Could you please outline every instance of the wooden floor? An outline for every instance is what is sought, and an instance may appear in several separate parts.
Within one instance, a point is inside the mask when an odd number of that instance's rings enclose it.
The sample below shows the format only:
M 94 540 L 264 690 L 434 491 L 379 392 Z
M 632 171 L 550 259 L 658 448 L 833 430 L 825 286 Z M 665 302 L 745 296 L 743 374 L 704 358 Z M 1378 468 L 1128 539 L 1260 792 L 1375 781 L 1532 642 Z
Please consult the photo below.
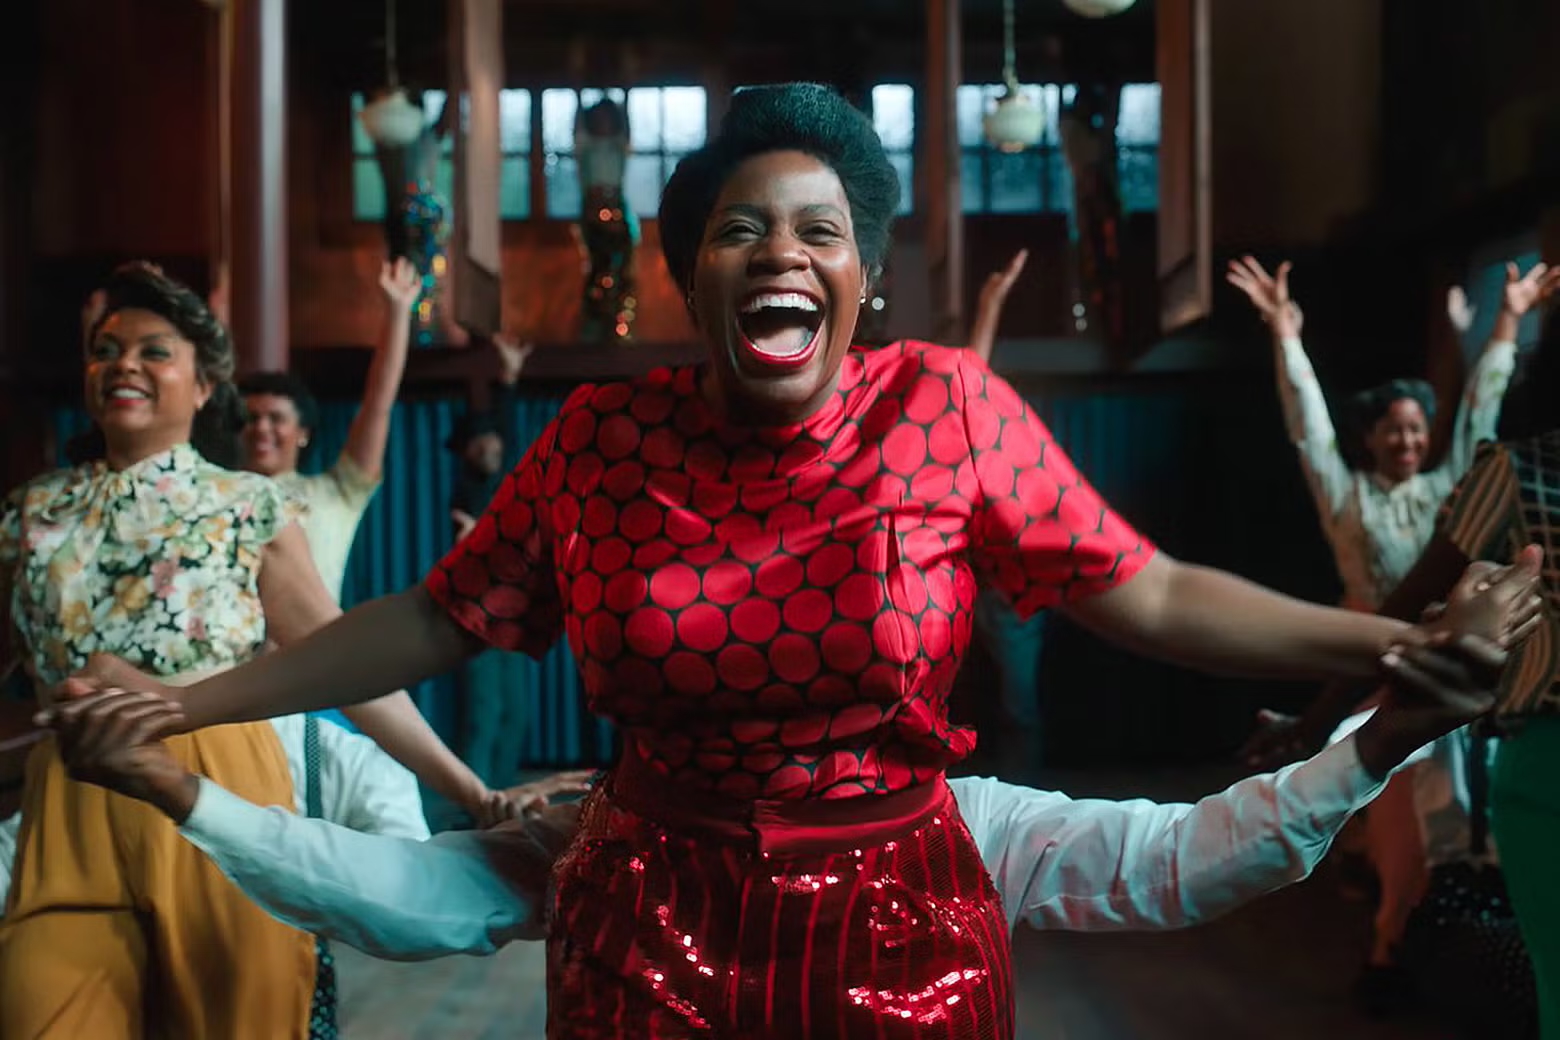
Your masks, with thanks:
M 1157 935 L 1071 935 L 1024 932 L 1015 938 L 1019 1036 L 1028 1040 L 1246 1040 L 1439 1040 L 1448 1034 L 1425 1022 L 1372 1023 L 1352 1010 L 1347 994 L 1368 935 L 1368 907 L 1340 900 L 1332 878 L 1324 876 L 1273 896 L 1211 925 L 1183 932 Z M 343 1030 L 347 1040 L 519 1040 L 542 1037 L 545 1015 L 542 948 L 535 944 L 516 944 L 490 959 L 458 958 L 422 965 L 388 964 L 340 950 Z M 1183 797 L 1221 786 L 1225 779 L 1217 770 L 1146 778 L 1115 775 L 1064 779 L 1055 786 L 1078 793 Z

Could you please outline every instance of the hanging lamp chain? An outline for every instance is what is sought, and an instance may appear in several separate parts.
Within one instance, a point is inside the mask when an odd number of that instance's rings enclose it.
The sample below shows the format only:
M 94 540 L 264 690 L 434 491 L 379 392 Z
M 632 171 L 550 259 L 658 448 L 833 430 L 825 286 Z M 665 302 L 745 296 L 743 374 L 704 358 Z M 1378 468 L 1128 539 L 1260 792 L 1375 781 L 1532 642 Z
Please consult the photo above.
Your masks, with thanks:
M 397 37 L 396 0 L 386 0 L 386 14 L 385 18 L 386 30 L 385 50 L 386 60 L 386 76 L 388 89 L 394 90 L 399 86 L 397 60 Z
M 1004 82 L 1011 90 L 1016 88 L 1017 79 L 1016 75 L 1015 30 L 1014 0 L 1004 0 L 1003 9 L 1004 43 L 1004 63 L 1003 72 Z

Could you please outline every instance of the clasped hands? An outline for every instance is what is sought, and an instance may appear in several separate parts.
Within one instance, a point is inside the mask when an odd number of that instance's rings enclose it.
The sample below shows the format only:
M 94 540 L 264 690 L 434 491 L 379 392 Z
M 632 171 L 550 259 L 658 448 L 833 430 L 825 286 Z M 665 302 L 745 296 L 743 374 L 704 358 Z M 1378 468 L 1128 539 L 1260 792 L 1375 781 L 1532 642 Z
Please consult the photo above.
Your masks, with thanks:
M 53 690 L 52 705 L 37 713 L 34 723 L 56 734 L 61 757 L 73 778 L 152 803 L 180 822 L 193 807 L 198 781 L 179 764 L 162 740 L 192 730 L 184 708 L 185 689 L 161 682 L 119 658 L 101 654 L 90 657 L 85 667 Z M 573 771 L 502 790 L 483 790 L 465 809 L 481 829 L 546 810 L 553 798 L 588 791 L 591 771 Z

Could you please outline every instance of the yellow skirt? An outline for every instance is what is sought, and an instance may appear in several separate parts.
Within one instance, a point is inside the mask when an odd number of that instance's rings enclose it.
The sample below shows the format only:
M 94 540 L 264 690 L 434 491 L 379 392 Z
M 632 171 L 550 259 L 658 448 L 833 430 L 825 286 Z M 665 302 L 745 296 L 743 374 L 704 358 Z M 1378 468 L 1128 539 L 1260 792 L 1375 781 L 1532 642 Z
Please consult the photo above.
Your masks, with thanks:
M 316 974 L 313 937 L 280 923 L 253 904 L 159 812 L 144 803 L 69 779 L 51 739 L 36 747 L 29 758 L 14 881 L 0 929 L 0 1040 L 142 1040 L 286 1040 L 305 1037 Z M 171 739 L 167 745 L 185 767 L 260 805 L 293 806 L 293 790 L 285 756 L 272 724 L 263 722 L 210 729 Z

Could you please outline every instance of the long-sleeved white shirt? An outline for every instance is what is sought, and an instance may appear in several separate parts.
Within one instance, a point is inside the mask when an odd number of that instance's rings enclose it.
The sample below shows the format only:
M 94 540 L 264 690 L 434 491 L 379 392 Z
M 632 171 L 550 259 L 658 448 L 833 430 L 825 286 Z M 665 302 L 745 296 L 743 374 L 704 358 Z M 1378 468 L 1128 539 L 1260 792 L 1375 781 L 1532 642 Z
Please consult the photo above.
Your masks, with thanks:
M 1194 804 L 1083 800 L 981 778 L 950 781 L 960 809 L 1006 906 L 1010 926 L 1081 930 L 1176 928 L 1204 921 L 1308 874 L 1324 855 L 1339 828 L 1383 787 L 1361 766 L 1352 736 L 1309 759 L 1272 774 L 1251 777 Z M 483 832 L 447 832 L 423 842 L 372 836 L 249 803 L 204 780 L 196 804 L 181 830 L 257 903 L 283 921 L 384 958 L 414 961 L 453 953 L 488 954 L 512 940 L 543 937 L 541 880 L 565 837 L 516 823 Z
M 1375 611 L 1414 564 L 1431 537 L 1439 507 L 1471 465 L 1478 444 L 1495 436 L 1501 405 L 1514 373 L 1517 348 L 1511 341 L 1490 341 L 1468 376 L 1453 427 L 1449 449 L 1442 465 L 1389 488 L 1376 474 L 1352 470 L 1340 450 L 1326 400 L 1300 339 L 1286 338 L 1276 343 L 1278 388 L 1289 437 L 1294 444 L 1345 589 L 1345 603 L 1354 609 Z
M 429 835 L 417 778 L 366 737 L 325 721 L 319 722 L 320 750 L 319 779 L 323 818 L 351 830 L 397 839 L 426 840 Z M 305 715 L 293 715 L 271 719 L 285 754 L 294 786 L 294 811 L 305 813 L 308 774 L 305 756 Z M 0 915 L 9 889 L 21 816 L 20 812 L 0 821 Z

